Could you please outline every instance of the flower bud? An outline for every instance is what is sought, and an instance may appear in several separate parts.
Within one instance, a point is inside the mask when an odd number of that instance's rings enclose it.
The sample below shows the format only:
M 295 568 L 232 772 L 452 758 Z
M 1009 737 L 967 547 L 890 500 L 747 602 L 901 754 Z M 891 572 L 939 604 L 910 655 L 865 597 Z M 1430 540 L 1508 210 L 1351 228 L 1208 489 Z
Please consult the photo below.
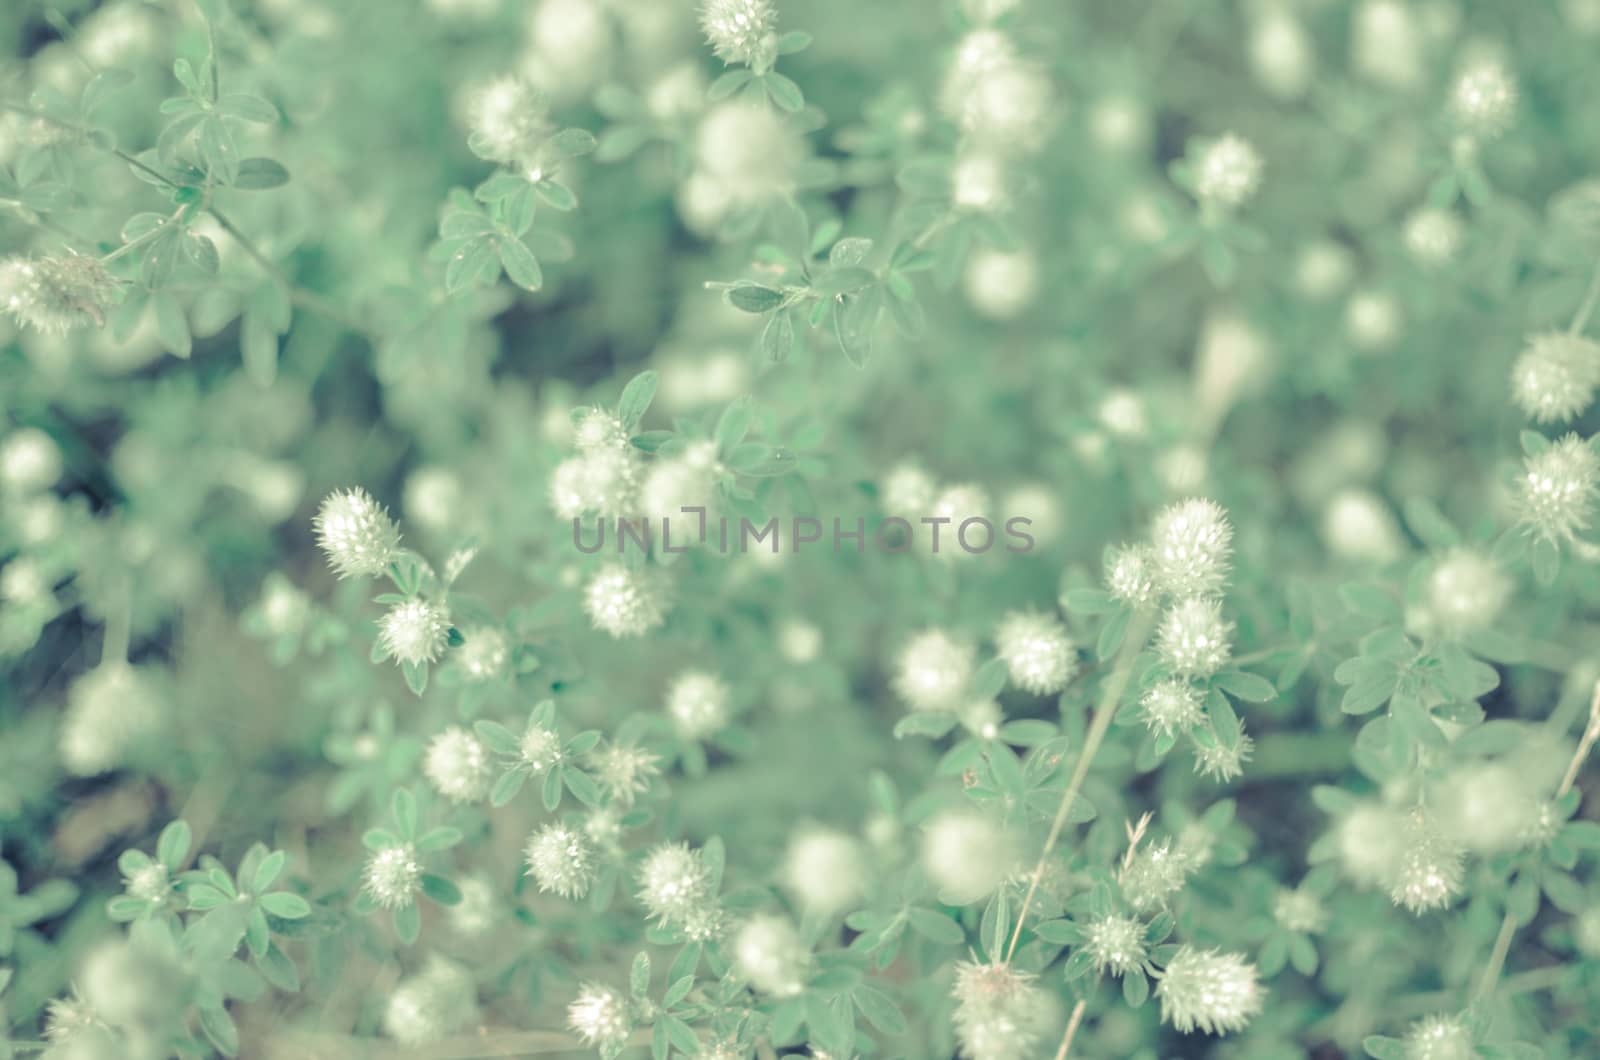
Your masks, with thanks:
M 417 597 L 394 604 L 379 622 L 379 640 L 384 654 L 402 663 L 415 664 L 435 661 L 448 646 L 451 624 L 448 610 L 441 605 Z
M 627 1040 L 634 1028 L 628 1000 L 618 991 L 611 987 L 594 983 L 586 983 L 568 1009 L 568 1025 L 588 1046 L 599 1048 L 602 1052 L 618 1050 Z
M 971 642 L 940 629 L 930 629 L 914 636 L 902 650 L 893 684 L 896 694 L 912 708 L 922 710 L 948 710 L 956 707 L 973 674 L 976 650 Z
M 657 577 L 649 571 L 630 569 L 620 564 L 607 564 L 592 577 L 585 589 L 585 608 L 595 627 L 616 639 L 638 636 L 663 624 L 667 607 L 665 595 Z
M 1497 58 L 1480 58 L 1462 70 L 1455 81 L 1450 102 L 1453 117 L 1463 131 L 1484 140 L 1496 138 L 1510 127 L 1517 104 L 1518 92 L 1516 80 Z
M 1524 475 L 1520 478 L 1517 502 L 1522 522 L 1540 537 L 1556 542 L 1570 540 L 1590 526 L 1600 474 L 1600 456 L 1576 434 L 1568 434 L 1545 449 L 1526 458 Z
M 774 46 L 768 38 L 774 34 L 777 23 L 777 13 L 770 0 L 703 0 L 700 7 L 700 21 L 702 29 L 716 56 L 729 64 L 737 63 L 756 66 L 766 50 Z
M 718 676 L 701 671 L 691 670 L 684 672 L 677 677 L 669 690 L 667 700 L 667 712 L 679 736 L 688 741 L 703 741 L 727 726 L 729 719 L 728 688 Z
M 864 852 L 858 840 L 841 832 L 820 828 L 808 828 L 791 837 L 781 872 L 782 883 L 801 908 L 826 917 L 853 909 L 865 891 L 866 871 Z
M 1463 861 L 1460 845 L 1444 836 L 1419 809 L 1411 817 L 1406 832 L 1405 845 L 1398 858 L 1390 885 L 1390 895 L 1395 903 L 1418 915 L 1433 909 L 1446 907 L 1460 891 L 1463 880 Z
M 1255 194 L 1261 182 L 1263 161 L 1251 142 L 1228 132 L 1204 145 L 1195 161 L 1193 186 L 1200 201 L 1226 208 L 1240 207 Z
M 387 1035 L 408 1046 L 420 1046 L 435 1042 L 476 1020 L 478 1011 L 476 986 L 470 974 L 461 965 L 433 955 L 421 972 L 400 981 L 390 995 L 384 1012 L 383 1027 Z
M 1148 955 L 1145 934 L 1145 925 L 1135 918 L 1114 914 L 1095 919 L 1084 925 L 1084 950 L 1091 956 L 1095 970 L 1119 976 L 1142 967 Z
M 1475 1048 L 1472 1035 L 1458 1016 L 1432 1015 L 1417 1021 L 1407 1032 L 1402 1041 L 1405 1060 L 1471 1060 L 1479 1055 Z
M 1192 596 L 1217 592 L 1223 587 L 1229 575 L 1232 533 L 1225 511 L 1213 501 L 1196 497 L 1170 506 L 1156 518 L 1151 532 L 1153 572 L 1157 585 L 1165 592 L 1178 596 Z
M 363 890 L 380 906 L 387 909 L 398 909 L 412 905 L 420 888 L 422 871 L 414 849 L 410 844 L 400 844 L 375 851 L 369 856 L 364 872 Z
M 1168 678 L 1158 681 L 1145 691 L 1140 701 L 1141 715 L 1145 725 L 1152 733 L 1169 734 L 1186 732 L 1204 718 L 1199 691 L 1186 682 Z
M 703 940 L 716 936 L 721 930 L 722 916 L 713 888 L 712 877 L 701 852 L 683 843 L 661 843 L 647 854 L 639 869 L 640 890 L 638 897 L 651 916 L 670 926 L 683 929 L 692 938 Z
M 1583 413 L 1592 403 L 1596 388 L 1600 383 L 1600 345 L 1588 339 L 1562 332 L 1550 332 L 1531 337 L 1513 366 L 1511 377 L 1513 399 L 1527 416 L 1539 423 L 1566 422 Z
M 962 961 L 957 964 L 953 995 L 957 1001 L 953 1020 L 962 1057 L 972 1060 L 1003 1060 L 1036 1055 L 1053 1015 L 1048 993 L 1038 986 L 1032 973 L 1020 971 L 1005 963 L 980 964 Z

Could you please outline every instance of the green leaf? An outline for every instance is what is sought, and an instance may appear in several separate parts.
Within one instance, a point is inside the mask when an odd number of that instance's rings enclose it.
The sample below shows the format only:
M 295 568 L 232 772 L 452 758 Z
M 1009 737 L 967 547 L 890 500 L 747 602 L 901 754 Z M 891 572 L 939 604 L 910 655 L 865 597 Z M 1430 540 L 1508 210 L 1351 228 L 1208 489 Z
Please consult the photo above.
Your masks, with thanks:
M 1250 702 L 1260 703 L 1269 702 L 1277 697 L 1277 690 L 1270 681 L 1253 674 L 1235 670 L 1220 672 L 1213 677 L 1213 684 L 1237 698 Z
M 633 432 L 642 420 L 653 400 L 657 388 L 659 377 L 657 371 L 649 370 L 635 375 L 624 388 L 618 404 L 618 417 L 626 431 Z
M 543 285 L 542 271 L 534 254 L 521 240 L 513 238 L 500 238 L 497 242 L 501 262 L 509 279 L 518 286 L 530 291 L 538 291 Z
M 261 895 L 259 901 L 263 909 L 272 915 L 284 919 L 301 919 L 311 914 L 311 906 L 301 896 L 292 893 L 279 891 Z
M 220 113 L 249 122 L 260 124 L 277 124 L 280 116 L 276 107 L 265 99 L 248 93 L 225 93 L 220 96 L 215 108 Z
M 165 826 L 158 839 L 156 857 L 158 861 L 168 869 L 169 873 L 175 873 L 180 869 L 186 859 L 192 840 L 191 828 L 184 819 L 176 819 Z
M 459 904 L 462 899 L 462 894 L 455 884 L 446 878 L 434 874 L 424 873 L 420 881 L 423 894 L 438 904 L 452 906 Z
M 917 735 L 938 738 L 948 733 L 957 723 L 956 717 L 947 711 L 914 711 L 901 719 L 894 727 L 893 734 L 896 739 L 903 739 L 907 736 Z
M 965 933 L 959 924 L 946 915 L 925 908 L 913 907 L 907 911 L 908 922 L 913 931 L 933 941 L 953 945 L 962 943 L 965 939 Z
M 635 957 L 632 963 L 630 971 L 630 993 L 636 999 L 642 999 L 648 996 L 651 977 L 651 962 L 648 952 L 641 950 Z
M 534 186 L 536 194 L 545 202 L 557 211 L 568 212 L 577 208 L 578 200 L 575 194 L 564 185 L 556 181 L 547 179 L 540 182 Z
M 239 190 L 269 190 L 289 183 L 290 175 L 286 168 L 275 160 L 263 157 L 249 157 L 241 160 L 232 186 Z
M 403 945 L 412 945 L 420 935 L 420 912 L 417 905 L 413 902 L 394 910 L 392 918 L 393 926 L 397 937 Z
M 201 1006 L 199 1010 L 200 1023 L 206 1036 L 217 1049 L 226 1056 L 232 1057 L 238 1055 L 239 1043 L 237 1030 L 233 1020 L 224 1007 L 219 1004 L 214 1006 Z
M 287 854 L 281 849 L 270 853 L 260 861 L 252 880 L 251 891 L 257 894 L 263 894 L 280 875 L 287 862 Z
M 157 338 L 170 353 L 181 358 L 188 358 L 192 351 L 192 340 L 187 319 L 175 295 L 170 291 L 163 290 L 154 294 L 150 300 L 154 312 Z M 166 239 L 161 242 L 175 246 L 176 240 Z
M 767 94 L 778 107 L 791 113 L 799 111 L 804 108 L 805 102 L 802 91 L 794 81 L 774 71 L 762 76 L 762 84 Z
M 760 336 L 760 349 L 762 354 L 770 363 L 781 363 L 786 361 L 792 351 L 794 340 L 793 325 L 788 312 L 775 312 L 769 318 Z
M 783 291 L 746 281 L 742 281 L 728 288 L 725 295 L 727 301 L 734 307 L 748 313 L 757 314 L 769 312 L 784 304 L 785 298 Z
M 750 399 L 744 396 L 729 404 L 720 416 L 712 438 L 720 453 L 729 454 L 743 439 L 748 431 L 753 418 Z
M 725 73 L 712 83 L 707 92 L 708 100 L 714 102 L 726 99 L 745 86 L 754 77 L 748 69 L 738 68 Z
M 857 1006 L 869 1022 L 880 1031 L 892 1037 L 896 1037 L 906 1034 L 910 1028 L 898 1006 L 887 995 L 864 982 L 855 988 L 851 996 Z

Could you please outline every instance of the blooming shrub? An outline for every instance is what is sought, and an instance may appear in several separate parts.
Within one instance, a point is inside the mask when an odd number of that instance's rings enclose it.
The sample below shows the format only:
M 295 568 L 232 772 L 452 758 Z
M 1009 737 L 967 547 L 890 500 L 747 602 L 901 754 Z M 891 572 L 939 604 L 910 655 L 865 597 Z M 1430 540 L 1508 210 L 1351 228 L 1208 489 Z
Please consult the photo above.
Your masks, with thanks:
M 1593 0 L 1216 0 L 1074 3 L 1039 0 L 14 0 L 0 7 L 10 58 L 0 85 L 0 1060 L 582 1056 L 732 1058 L 1572 1058 L 1600 1056 L 1600 827 L 1593 748 L 1600 739 L 1599 413 L 1600 5 Z

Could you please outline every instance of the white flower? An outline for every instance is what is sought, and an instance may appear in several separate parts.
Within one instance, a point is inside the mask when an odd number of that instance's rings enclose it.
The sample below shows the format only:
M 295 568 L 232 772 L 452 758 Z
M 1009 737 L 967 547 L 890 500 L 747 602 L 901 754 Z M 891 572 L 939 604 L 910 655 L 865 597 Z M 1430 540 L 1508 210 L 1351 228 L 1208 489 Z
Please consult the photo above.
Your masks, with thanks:
M 488 681 L 504 672 L 509 656 L 509 646 L 505 633 L 498 628 L 485 626 L 478 626 L 462 631 L 463 643 L 455 656 L 469 681 L 477 682 Z
M 1472 1036 L 1458 1016 L 1432 1015 L 1417 1021 L 1407 1032 L 1403 1039 L 1404 1060 L 1473 1060 L 1477 1055 Z
M 893 467 L 881 483 L 879 492 L 884 510 L 891 514 L 915 518 L 919 517 L 931 508 L 936 488 L 934 480 L 920 467 L 912 463 L 901 463 Z
M 637 796 L 648 790 L 652 779 L 660 773 L 661 760 L 655 753 L 631 744 L 608 744 L 591 752 L 589 760 L 596 777 L 615 803 L 625 806 L 632 805 Z
M 956 981 L 953 991 L 957 1004 L 953 1018 L 961 1056 L 969 1060 L 1013 1060 L 1037 1055 L 1052 1016 L 1049 994 L 1035 983 L 1035 976 L 1000 962 L 981 964 L 962 961 L 956 965 Z
M 1185 681 L 1165 679 L 1154 683 L 1141 698 L 1142 718 L 1147 728 L 1156 733 L 1167 734 L 1187 731 L 1204 718 L 1199 691 Z
M 738 929 L 733 941 L 733 958 L 738 970 L 757 991 L 777 997 L 793 997 L 802 991 L 810 953 L 791 922 L 779 916 L 764 915 L 751 918 Z
M 1151 537 L 1155 581 L 1163 591 L 1178 596 L 1192 596 L 1218 592 L 1226 582 L 1231 563 L 1232 530 L 1225 511 L 1212 500 L 1195 498 L 1171 505 L 1160 513 L 1154 521 Z
M 1218 671 L 1231 657 L 1230 635 L 1233 625 L 1222 618 L 1220 602 L 1214 599 L 1196 597 L 1180 601 L 1169 608 L 1161 620 L 1158 632 L 1158 650 L 1162 660 L 1174 674 L 1187 678 L 1205 678 Z
M 1225 744 L 1207 730 L 1197 730 L 1193 743 L 1196 771 L 1219 781 L 1227 781 L 1239 777 L 1243 771 L 1243 763 L 1252 756 L 1254 744 L 1252 738 L 1241 732 L 1232 746 Z
M 1185 944 L 1171 959 L 1161 974 L 1156 990 L 1161 1003 L 1161 1017 L 1181 1033 L 1190 1033 L 1197 1029 L 1212 1034 L 1240 1031 L 1263 1007 L 1263 996 L 1255 966 L 1246 961 L 1243 954 L 1197 949 Z
M 704 740 L 727 726 L 729 720 L 728 689 L 723 680 L 712 674 L 691 669 L 680 674 L 672 684 L 667 697 L 667 712 L 678 734 L 685 740 L 694 741 Z
M 1279 890 L 1274 902 L 1273 917 L 1278 924 L 1289 931 L 1307 934 L 1319 934 L 1326 929 L 1330 914 L 1320 898 L 1302 888 L 1292 889 L 1284 888 Z
M 1455 118 L 1464 131 L 1485 139 L 1496 138 L 1509 127 L 1517 105 L 1518 93 L 1516 80 L 1498 59 L 1487 58 L 1476 61 L 1459 75 L 1452 90 L 1451 107 Z
M 1201 200 L 1225 207 L 1237 207 L 1253 196 L 1260 184 L 1263 165 L 1260 155 L 1250 142 L 1229 132 L 1213 140 L 1202 149 L 1195 166 L 1194 179 L 1196 193 Z
M 1555 541 L 1570 540 L 1579 532 L 1588 529 L 1593 514 L 1597 483 L 1600 479 L 1600 458 L 1590 446 L 1576 434 L 1568 434 L 1542 451 L 1526 458 L 1518 499 L 1522 522 L 1544 538 Z
M 529 166 L 536 164 L 538 152 L 552 131 L 546 98 L 532 83 L 517 77 L 508 76 L 496 79 L 478 90 L 470 105 L 468 143 L 479 156 L 496 162 Z
M 1470 548 L 1458 547 L 1449 551 L 1439 560 L 1427 582 L 1427 597 L 1433 619 L 1446 632 L 1459 635 L 1474 632 L 1492 625 L 1509 598 L 1512 587 L 1510 580 L 1491 559 Z
M 1107 589 L 1112 598 L 1135 607 L 1142 607 L 1152 602 L 1156 596 L 1155 565 L 1151 550 L 1141 546 L 1121 546 L 1107 554 L 1105 578 Z
M 330 564 L 340 577 L 377 575 L 383 572 L 399 548 L 400 533 L 387 511 L 360 487 L 332 493 L 325 498 L 313 523 L 319 545 L 327 555 Z
M 1023 690 L 1039 695 L 1054 694 L 1064 689 L 1076 670 L 1076 653 L 1066 627 L 1053 616 L 1032 612 L 1011 612 L 1002 619 L 995 636 L 998 654 L 1006 663 L 1012 681 Z
M 781 878 L 785 888 L 805 910 L 826 916 L 851 910 L 866 890 L 866 861 L 861 843 L 853 837 L 834 830 L 813 827 L 796 833 L 791 838 L 781 871 Z
M 1112 914 L 1089 922 L 1083 926 L 1085 951 L 1090 954 L 1097 970 L 1119 976 L 1141 967 L 1147 956 L 1145 925 L 1135 918 Z
M 717 57 L 728 63 L 755 65 L 765 47 L 772 47 L 768 39 L 774 33 L 778 15 L 770 0 L 702 0 L 700 11 L 701 26 Z
M 1514 364 L 1511 375 L 1513 399 L 1526 415 L 1539 423 L 1566 422 L 1583 413 L 1592 403 L 1596 388 L 1600 383 L 1600 344 L 1584 338 L 1559 331 L 1532 336 Z
M 1412 256 L 1422 265 L 1437 266 L 1447 264 L 1458 255 L 1464 236 L 1464 226 L 1459 216 L 1450 210 L 1434 208 L 1421 208 L 1410 215 L 1405 228 L 1405 242 Z
M 575 416 L 573 444 L 580 452 L 589 453 L 624 450 L 629 444 L 629 434 L 615 412 L 599 407 L 588 407 Z
M 442 606 L 418 597 L 403 601 L 392 606 L 379 623 L 379 640 L 385 655 L 403 663 L 415 665 L 436 660 L 449 644 L 450 613 Z
M 586 982 L 576 998 L 568 1007 L 568 1025 L 576 1032 L 586 1045 L 603 1049 L 616 1049 L 624 1043 L 632 1032 L 633 1024 L 628 1001 L 620 992 L 608 986 Z
M 722 917 L 713 889 L 711 874 L 700 852 L 683 843 L 661 843 L 647 854 L 639 869 L 640 890 L 637 896 L 651 916 L 669 925 L 682 928 L 693 938 L 702 940 L 717 936 L 721 929 Z
M 369 856 L 364 873 L 364 891 L 380 906 L 387 909 L 397 909 L 412 905 L 421 884 L 421 866 L 411 845 L 403 844 L 382 848 Z
M 452 801 L 460 803 L 477 802 L 488 796 L 495 770 L 487 748 L 469 730 L 453 725 L 439 733 L 430 741 L 424 760 L 424 774 L 436 790 Z
M 1121 871 L 1120 884 L 1124 895 L 1137 912 L 1146 913 L 1165 907 L 1170 897 L 1181 889 L 1190 873 L 1195 867 L 1190 856 L 1181 850 L 1173 847 L 1169 840 L 1160 844 L 1141 847 Z
M 1393 902 L 1418 915 L 1430 910 L 1447 906 L 1460 891 L 1464 874 L 1461 846 L 1445 836 L 1419 811 L 1412 816 L 1389 888 Z
M 459 965 L 434 955 L 420 973 L 402 980 L 390 993 L 384 1014 L 383 1026 L 387 1034 L 407 1046 L 419 1046 L 434 1042 L 458 1030 L 477 1018 L 476 987 L 469 973 Z
M 902 650 L 893 684 L 896 694 L 915 710 L 948 710 L 956 707 L 973 674 L 976 649 L 971 642 L 940 629 L 929 629 L 914 636 Z
M 592 577 L 585 589 L 585 607 L 595 627 L 618 639 L 640 635 L 664 623 L 666 609 L 665 597 L 655 577 L 643 570 L 632 570 L 620 564 L 607 564 Z
M 927 824 L 923 839 L 922 863 L 930 878 L 952 904 L 969 904 L 993 892 L 1017 867 L 1019 852 L 1015 836 L 996 821 L 976 810 L 956 809 L 942 812 Z
M 168 711 L 159 689 L 148 673 L 122 662 L 109 662 L 78 677 L 69 689 L 59 744 L 62 761 L 68 771 L 76 776 L 93 776 L 120 767 L 143 746 L 151 744 L 162 728 Z
M 45 490 L 55 485 L 62 473 L 63 463 L 60 448 L 49 434 L 36 428 L 24 427 L 8 433 L 0 444 L 0 487 L 22 494 Z
M 533 878 L 541 891 L 555 893 L 565 898 L 580 898 L 586 895 L 597 873 L 595 850 L 589 838 L 582 832 L 558 823 L 551 823 L 543 826 L 532 834 L 526 846 L 525 855 L 529 875 Z

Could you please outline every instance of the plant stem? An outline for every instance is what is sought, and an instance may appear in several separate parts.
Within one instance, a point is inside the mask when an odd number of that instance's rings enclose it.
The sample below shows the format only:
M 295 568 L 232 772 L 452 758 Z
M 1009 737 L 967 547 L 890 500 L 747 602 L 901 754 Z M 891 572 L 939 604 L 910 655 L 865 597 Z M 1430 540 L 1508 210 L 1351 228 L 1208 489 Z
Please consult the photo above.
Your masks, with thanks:
M 1107 733 L 1132 673 L 1135 660 L 1146 644 L 1155 624 L 1155 611 L 1147 608 L 1134 614 L 1119 651 L 1114 670 L 1103 685 L 1096 711 L 1067 788 L 1064 792 L 1031 879 L 1004 957 L 1009 962 L 1017 947 L 1026 917 L 1053 850 L 1058 840 L 1094 757 Z
M 1590 705 L 1589 717 L 1585 729 L 1560 785 L 1554 796 L 1557 800 L 1566 795 L 1573 787 L 1581 767 L 1600 735 L 1600 683 L 1597 683 Z M 1508 911 L 1503 919 L 1493 948 L 1474 995 L 1474 1000 L 1481 1000 L 1490 994 L 1498 983 L 1517 926 L 1513 915 Z M 1600 269 L 1595 275 L 1600 281 Z M 1594 290 L 1600 290 L 1599 284 Z
M 1583 301 L 1570 324 L 1568 330 L 1568 335 L 1576 335 L 1582 332 L 1600 299 L 1600 262 L 1596 263 L 1590 285 Z
M 1065 1060 L 1068 1056 L 1073 1040 L 1080 1025 L 1086 1008 L 1086 1000 L 1080 999 L 1074 1006 L 1065 1032 L 1059 1048 L 1055 1056 L 1055 1060 Z
M 130 579 L 125 576 L 117 584 L 104 626 L 100 666 L 127 662 L 131 639 L 132 590 Z

